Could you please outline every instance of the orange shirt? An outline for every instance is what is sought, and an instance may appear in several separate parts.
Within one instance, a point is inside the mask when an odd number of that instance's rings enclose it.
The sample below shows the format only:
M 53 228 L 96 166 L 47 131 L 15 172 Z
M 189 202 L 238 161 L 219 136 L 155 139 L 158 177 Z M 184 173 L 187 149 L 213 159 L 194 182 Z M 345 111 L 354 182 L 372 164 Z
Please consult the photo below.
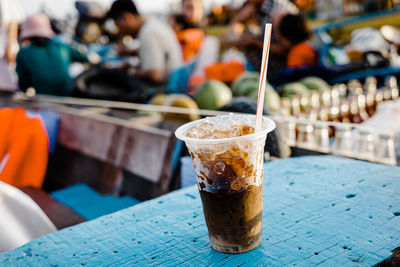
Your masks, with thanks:
M 206 66 L 204 70 L 206 75 L 207 80 L 217 80 L 228 83 L 232 82 L 242 74 L 245 70 L 245 66 L 240 62 L 235 60 L 232 60 L 228 62 L 219 62 Z
M 0 180 L 17 187 L 31 186 L 37 188 L 41 188 L 46 173 L 48 158 L 48 147 L 49 147 L 47 135 L 44 126 L 39 118 L 27 118 L 24 108 L 19 107 L 15 108 L 6 108 L 0 109 L 0 122 L 1 126 L 0 135 Z
M 294 46 L 289 52 L 287 59 L 287 67 L 291 68 L 303 66 L 316 66 L 318 62 L 318 55 L 314 49 L 306 42 L 302 42 Z
M 182 47 L 183 55 L 185 63 L 186 62 L 191 60 L 196 57 L 197 54 L 201 47 L 202 42 L 205 35 L 203 30 L 201 29 L 194 28 L 190 28 L 176 33 L 177 37 L 178 40 Z

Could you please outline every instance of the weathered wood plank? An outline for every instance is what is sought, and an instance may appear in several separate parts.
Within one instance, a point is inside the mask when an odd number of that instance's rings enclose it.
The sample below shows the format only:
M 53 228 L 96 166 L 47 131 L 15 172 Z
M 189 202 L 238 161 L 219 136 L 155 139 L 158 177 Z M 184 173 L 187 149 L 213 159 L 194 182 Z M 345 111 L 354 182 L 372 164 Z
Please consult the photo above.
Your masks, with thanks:
M 58 202 L 45 192 L 31 187 L 25 187 L 20 189 L 32 198 L 50 219 L 56 227 L 58 229 L 62 229 L 86 221 L 85 219 L 75 212 L 68 207 Z
M 80 112 L 81 115 L 88 115 L 99 114 L 103 114 L 110 111 L 110 109 L 109 108 L 97 107 L 89 107 L 87 108 L 81 109 Z
M 67 147 L 81 152 L 87 155 L 122 168 L 147 179 L 153 182 L 158 182 L 165 163 L 164 160 L 171 141 L 172 132 L 147 126 L 137 126 L 124 120 L 97 114 L 81 115 L 76 111 L 69 108 L 62 108 L 60 115 L 60 121 L 58 142 Z
M 83 154 L 96 160 L 104 162 L 104 173 L 108 173 L 107 170 L 113 170 L 108 182 L 104 176 L 100 175 L 98 183 L 93 184 L 93 179 L 89 178 L 90 184 L 96 188 L 100 187 L 102 192 L 111 193 L 121 184 L 122 174 L 124 170 L 153 183 L 156 187 L 151 195 L 154 196 L 168 192 L 168 187 L 172 176 L 170 164 L 170 157 L 176 140 L 172 131 L 158 128 L 151 125 L 160 122 L 160 116 L 138 116 L 133 114 L 129 117 L 129 111 L 123 110 L 124 115 L 127 119 L 109 116 L 112 110 L 107 107 L 89 107 L 75 108 L 52 103 L 39 102 L 13 99 L 10 95 L 6 97 L 0 97 L 0 106 L 16 106 L 21 105 L 27 108 L 39 109 L 44 107 L 54 109 L 60 113 L 60 117 L 58 141 L 60 145 Z M 86 103 L 97 103 L 96 100 L 88 100 L 80 99 Z M 76 167 L 76 162 L 69 162 Z M 70 180 L 76 179 L 75 175 Z M 63 98 L 57 98 L 60 102 Z M 110 100 L 104 103 L 109 104 Z M 120 105 L 125 105 L 121 101 Z

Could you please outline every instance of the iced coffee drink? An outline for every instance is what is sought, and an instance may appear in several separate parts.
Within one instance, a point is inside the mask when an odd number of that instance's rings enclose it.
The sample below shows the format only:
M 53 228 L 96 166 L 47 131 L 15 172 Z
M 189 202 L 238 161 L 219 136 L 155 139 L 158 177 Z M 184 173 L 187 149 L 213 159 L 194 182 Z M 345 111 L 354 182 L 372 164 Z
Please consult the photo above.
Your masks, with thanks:
M 264 146 L 267 133 L 274 129 L 276 124 L 271 120 L 264 117 L 260 133 L 255 133 L 254 129 L 255 121 L 255 116 L 249 115 L 225 115 L 200 120 L 183 125 L 175 132 L 178 138 L 184 140 L 191 155 L 202 202 L 211 245 L 217 251 L 228 253 L 242 253 L 253 249 L 261 243 L 262 225 L 262 196 L 263 174 L 263 162 Z

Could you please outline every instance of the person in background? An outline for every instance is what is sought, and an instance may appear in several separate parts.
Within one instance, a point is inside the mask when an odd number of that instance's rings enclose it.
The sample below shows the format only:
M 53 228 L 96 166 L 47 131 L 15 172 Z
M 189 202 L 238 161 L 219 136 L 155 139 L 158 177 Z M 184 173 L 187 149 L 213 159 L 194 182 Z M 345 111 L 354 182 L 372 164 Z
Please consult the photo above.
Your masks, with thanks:
M 137 53 L 139 58 L 140 64 L 138 68 L 134 70 L 134 76 L 144 82 L 157 85 L 164 84 L 168 78 L 169 74 L 176 68 L 182 65 L 182 55 L 180 47 L 174 32 L 170 26 L 156 19 L 150 19 L 146 18 L 139 13 L 133 1 L 129 0 L 116 0 L 112 5 L 106 17 L 113 19 L 115 23 L 118 27 L 121 34 L 130 35 L 139 40 L 140 44 Z
M 189 62 L 196 58 L 201 47 L 205 34 L 204 30 L 198 27 L 187 21 L 186 17 L 182 14 L 171 15 L 168 22 L 176 34 L 176 36 L 181 47 L 184 62 Z
M 246 23 L 254 19 L 257 21 L 258 31 L 253 31 L 254 27 L 250 27 L 242 33 L 238 42 L 238 46 L 243 50 L 249 63 L 250 63 L 249 68 L 252 69 L 259 70 L 261 66 L 261 58 L 263 46 L 264 29 L 266 23 L 272 23 L 273 27 L 272 32 L 268 70 L 268 79 L 273 78 L 274 75 L 284 70 L 286 65 L 286 56 L 291 46 L 289 41 L 284 38 L 280 33 L 277 27 L 282 16 L 288 13 L 297 14 L 298 10 L 294 4 L 288 0 L 248 0 L 240 11 L 232 21 L 229 26 L 230 31 L 234 28 L 237 23 Z
M 203 5 L 202 0 L 182 0 L 181 5 L 182 10 L 182 14 L 184 17 L 186 22 L 190 25 L 189 28 L 196 28 L 204 26 L 204 9 Z
M 180 14 L 172 14 L 174 15 L 170 15 L 168 19 L 168 23 L 175 32 L 180 32 L 186 29 L 190 28 L 190 26 L 189 24 L 186 20 L 184 15 Z
M 22 46 L 17 56 L 17 64 L 16 68 L 19 79 L 19 86 L 22 91 L 26 91 L 29 87 L 33 87 L 37 93 L 64 96 L 69 95 L 72 87 L 72 79 L 68 70 L 70 63 L 74 61 L 81 62 L 89 62 L 88 57 L 67 45 L 63 43 L 58 42 L 51 39 L 54 35 L 48 17 L 43 14 L 35 14 L 27 19 L 23 24 L 20 35 Z
M 304 67 L 312 67 L 317 65 L 318 61 L 318 55 L 314 48 L 306 41 L 310 38 L 310 33 L 307 27 L 306 22 L 304 16 L 299 14 L 295 15 L 291 14 L 286 14 L 288 15 L 283 16 L 280 22 L 279 29 L 283 37 L 290 41 L 292 46 L 288 53 L 286 66 L 289 68 Z
M 181 0 L 181 13 L 172 17 L 169 22 L 175 29 L 177 38 L 181 47 L 184 61 L 186 64 L 179 70 L 172 75 L 169 85 L 170 88 L 180 88 L 179 91 L 183 91 L 193 93 L 195 92 L 195 88 L 206 80 L 205 67 L 217 62 L 219 57 L 220 42 L 218 38 L 214 36 L 206 35 L 204 28 L 206 21 L 204 17 L 204 12 L 202 0 Z
M 12 0 L 0 0 L 0 90 L 13 91 L 17 89 L 17 76 L 15 72 L 15 64 L 16 56 L 19 50 L 18 37 L 18 25 L 24 18 L 22 8 L 18 5 L 18 1 Z

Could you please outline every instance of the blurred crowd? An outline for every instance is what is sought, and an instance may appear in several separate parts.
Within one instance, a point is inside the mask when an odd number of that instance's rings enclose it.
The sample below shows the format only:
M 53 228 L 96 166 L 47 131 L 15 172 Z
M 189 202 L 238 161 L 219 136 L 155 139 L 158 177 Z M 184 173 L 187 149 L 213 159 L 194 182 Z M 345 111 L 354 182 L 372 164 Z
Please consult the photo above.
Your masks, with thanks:
M 273 24 L 268 72 L 268 79 L 286 69 L 318 65 L 318 53 L 310 41 L 310 34 L 305 17 L 298 8 L 302 1 L 276 0 L 247 0 L 229 20 L 227 29 L 219 38 L 206 34 L 207 21 L 202 0 L 181 0 L 179 12 L 168 15 L 168 20 L 141 15 L 133 0 L 116 0 L 108 9 L 95 2 L 77 1 L 75 5 L 79 15 L 72 37 L 66 34 L 66 26 L 42 13 L 33 15 L 27 18 L 22 16 L 16 1 L 5 0 L 0 2 L 1 17 L 0 50 L 0 90 L 14 91 L 18 88 L 23 91 L 34 89 L 35 93 L 65 96 L 92 96 L 98 98 L 123 99 L 128 101 L 145 102 L 158 92 L 193 92 L 196 86 L 209 79 L 217 79 L 229 84 L 245 70 L 260 70 L 265 23 Z

